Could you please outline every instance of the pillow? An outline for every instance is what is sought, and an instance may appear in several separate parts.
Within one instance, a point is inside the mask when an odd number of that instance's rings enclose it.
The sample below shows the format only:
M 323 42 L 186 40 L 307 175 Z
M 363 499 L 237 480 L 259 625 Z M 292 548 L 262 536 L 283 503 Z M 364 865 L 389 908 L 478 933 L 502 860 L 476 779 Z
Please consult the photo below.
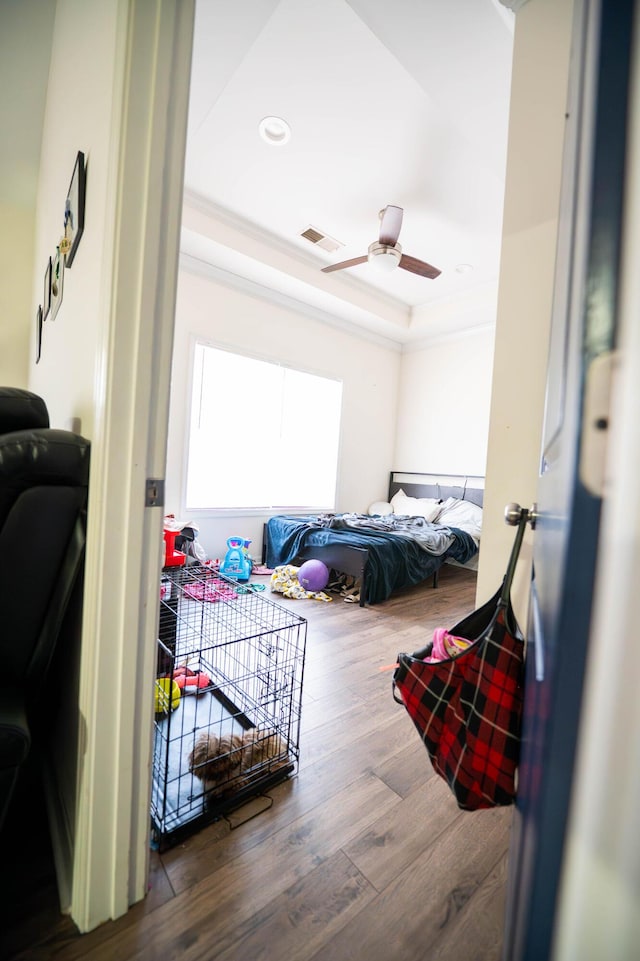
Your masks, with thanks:
M 394 513 L 394 508 L 392 504 L 387 502 L 374 502 L 369 507 L 367 513 L 370 515 L 378 515 L 385 516 Z
M 444 526 L 456 527 L 465 531 L 475 538 L 479 538 L 481 532 L 483 509 L 470 501 L 450 497 L 441 506 L 435 522 Z
M 394 513 L 404 515 L 422 517 L 429 522 L 433 522 L 442 507 L 441 502 L 435 498 L 416 498 L 407 496 L 401 488 L 391 499 L 391 503 L 393 507 Z
M 399 489 L 393 496 L 391 499 L 391 504 L 394 505 L 397 500 L 402 499 L 407 497 L 403 489 Z

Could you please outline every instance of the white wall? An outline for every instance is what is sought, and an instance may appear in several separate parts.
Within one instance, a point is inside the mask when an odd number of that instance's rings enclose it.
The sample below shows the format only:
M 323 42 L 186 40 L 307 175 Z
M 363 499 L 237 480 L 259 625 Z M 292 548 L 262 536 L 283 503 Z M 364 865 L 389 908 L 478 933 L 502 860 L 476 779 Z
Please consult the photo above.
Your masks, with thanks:
M 537 0 L 523 5 L 516 17 L 503 233 L 483 523 L 477 596 L 482 601 L 494 592 L 504 573 L 515 532 L 504 524 L 504 506 L 513 500 L 528 508 L 536 499 L 552 300 L 571 31 L 572 0 Z M 514 588 L 514 603 L 520 622 L 525 625 L 529 586 L 531 549 L 529 532 L 524 543 Z
M 252 552 L 259 557 L 265 516 L 250 513 L 214 515 L 184 512 L 183 487 L 190 384 L 191 343 L 193 335 L 270 360 L 276 360 L 320 374 L 340 378 L 343 383 L 343 409 L 336 510 L 365 510 L 372 501 L 386 499 L 389 473 L 393 460 L 401 356 L 399 351 L 359 337 L 281 304 L 270 302 L 183 268 L 179 277 L 172 381 L 166 485 L 166 511 L 199 523 L 201 543 L 210 556 L 221 556 L 228 536 L 238 534 L 252 540 Z M 268 398 L 256 397 L 255 418 L 268 416 Z M 220 450 L 220 470 L 237 469 L 225 461 L 224 450 Z M 260 469 L 248 456 L 244 469 Z M 232 406 L 227 415 L 233 416 Z
M 431 345 L 403 354 L 401 369 L 395 454 L 392 467 L 401 471 L 484 476 L 487 450 L 494 342 L 494 326 L 490 324 L 438 339 Z M 488 315 L 487 320 L 492 323 L 495 318 Z

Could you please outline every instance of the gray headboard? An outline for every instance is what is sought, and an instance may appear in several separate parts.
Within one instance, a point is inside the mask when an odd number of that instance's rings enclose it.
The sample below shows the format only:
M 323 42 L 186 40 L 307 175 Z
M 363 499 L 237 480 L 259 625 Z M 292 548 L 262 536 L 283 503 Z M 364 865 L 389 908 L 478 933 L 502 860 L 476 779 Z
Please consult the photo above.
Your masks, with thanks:
M 442 500 L 451 497 L 469 501 L 479 506 L 483 506 L 484 478 L 479 476 L 440 475 L 392 471 L 390 474 L 388 500 L 390 501 L 394 494 L 401 489 L 410 497 L 434 497 Z

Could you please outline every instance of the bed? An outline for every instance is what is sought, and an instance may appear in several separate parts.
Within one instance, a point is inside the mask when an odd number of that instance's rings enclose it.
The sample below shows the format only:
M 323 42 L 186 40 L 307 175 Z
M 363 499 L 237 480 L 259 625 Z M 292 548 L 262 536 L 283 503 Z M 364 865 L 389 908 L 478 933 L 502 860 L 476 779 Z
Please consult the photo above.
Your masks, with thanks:
M 268 567 L 300 563 L 311 558 L 322 560 L 329 568 L 355 578 L 360 582 L 360 605 L 381 603 L 396 591 L 419 583 L 432 576 L 436 587 L 438 572 L 444 563 L 453 563 L 472 568 L 477 561 L 481 528 L 483 478 L 455 477 L 437 478 L 431 475 L 392 472 L 389 481 L 388 501 L 370 505 L 368 514 L 275 515 L 265 524 L 263 557 Z

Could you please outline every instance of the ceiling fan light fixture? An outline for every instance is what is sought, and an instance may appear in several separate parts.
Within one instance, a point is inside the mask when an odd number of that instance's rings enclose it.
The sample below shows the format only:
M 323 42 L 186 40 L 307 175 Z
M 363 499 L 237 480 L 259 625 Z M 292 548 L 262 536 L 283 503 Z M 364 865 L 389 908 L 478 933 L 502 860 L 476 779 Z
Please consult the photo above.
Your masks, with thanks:
M 388 273 L 394 270 L 398 265 L 402 255 L 402 249 L 399 244 L 392 246 L 381 244 L 377 242 L 370 245 L 368 251 L 368 260 L 381 272 Z
M 369 245 L 367 254 L 320 268 L 323 272 L 327 273 L 352 267 L 368 262 L 375 265 L 376 269 L 383 273 L 391 272 L 398 266 L 404 270 L 419 276 L 434 279 L 440 276 L 441 270 L 433 265 L 412 256 L 404 255 L 398 241 L 403 215 L 403 209 L 394 205 L 389 205 L 380 212 L 381 224 L 378 239 Z
M 259 128 L 259 132 L 262 139 L 268 144 L 274 146 L 281 146 L 287 143 L 291 137 L 291 129 L 288 123 L 284 119 L 274 116 L 267 116 L 260 121 Z

